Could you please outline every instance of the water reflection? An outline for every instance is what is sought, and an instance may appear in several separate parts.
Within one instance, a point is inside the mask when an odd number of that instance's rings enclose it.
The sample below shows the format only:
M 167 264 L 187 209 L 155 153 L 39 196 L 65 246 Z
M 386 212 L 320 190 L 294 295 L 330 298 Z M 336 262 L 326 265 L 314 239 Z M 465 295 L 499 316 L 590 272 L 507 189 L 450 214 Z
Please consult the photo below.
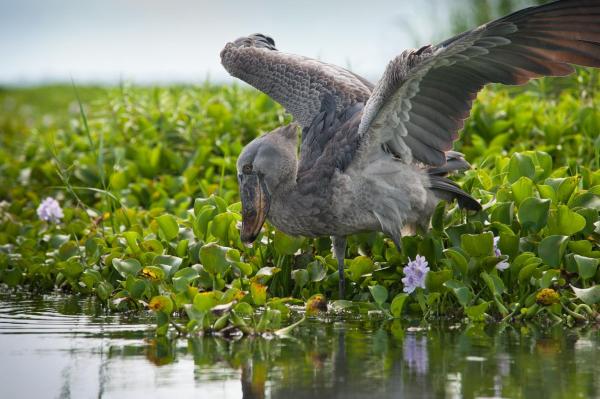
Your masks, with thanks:
M 594 377 L 600 370 L 599 354 L 600 338 L 597 329 L 564 330 L 558 327 L 544 330 L 531 326 L 501 328 L 481 325 L 459 326 L 431 326 L 427 329 L 409 328 L 399 322 L 363 321 L 331 321 L 311 320 L 285 339 L 250 338 L 233 341 L 204 337 L 185 339 L 155 338 L 152 333 L 152 318 L 106 315 L 93 301 L 60 297 L 47 297 L 34 300 L 0 295 L 0 383 L 3 397 L 103 397 L 147 398 L 152 397 L 285 398 L 451 398 L 590 398 L 600 396 L 600 385 Z

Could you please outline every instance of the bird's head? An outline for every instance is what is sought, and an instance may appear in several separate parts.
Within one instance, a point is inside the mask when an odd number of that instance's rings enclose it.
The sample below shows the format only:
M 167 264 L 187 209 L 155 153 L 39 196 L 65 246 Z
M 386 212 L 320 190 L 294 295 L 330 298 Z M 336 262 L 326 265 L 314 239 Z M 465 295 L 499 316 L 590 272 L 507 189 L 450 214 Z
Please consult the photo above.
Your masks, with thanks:
M 297 169 L 297 124 L 291 124 L 279 128 L 255 139 L 244 148 L 237 161 L 237 169 L 240 194 L 242 205 L 242 223 L 241 238 L 244 243 L 251 243 L 256 239 L 269 212 L 272 196 L 280 194 L 279 191 L 295 181 Z

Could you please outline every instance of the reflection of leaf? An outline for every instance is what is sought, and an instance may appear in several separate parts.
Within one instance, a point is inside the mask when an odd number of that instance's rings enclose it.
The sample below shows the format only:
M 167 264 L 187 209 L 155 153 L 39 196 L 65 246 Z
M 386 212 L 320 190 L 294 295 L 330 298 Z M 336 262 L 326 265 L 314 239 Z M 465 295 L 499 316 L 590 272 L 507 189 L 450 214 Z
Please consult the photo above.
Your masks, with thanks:
M 589 288 L 584 289 L 580 289 L 573 286 L 571 286 L 574 292 L 577 297 L 588 305 L 592 305 L 600 302 L 600 285 L 596 285 Z

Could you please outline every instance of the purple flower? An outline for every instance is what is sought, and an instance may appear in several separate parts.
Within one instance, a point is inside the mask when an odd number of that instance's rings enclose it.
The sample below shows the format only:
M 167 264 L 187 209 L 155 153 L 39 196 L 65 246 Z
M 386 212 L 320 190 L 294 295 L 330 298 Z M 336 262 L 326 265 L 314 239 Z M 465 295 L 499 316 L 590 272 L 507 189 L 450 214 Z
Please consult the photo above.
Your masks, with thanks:
M 498 247 L 498 243 L 500 239 L 500 237 L 494 237 L 493 241 L 494 251 L 495 256 L 498 257 L 502 256 L 502 254 L 499 248 Z M 496 264 L 495 268 L 501 271 L 505 270 L 510 267 L 509 263 L 504 260 Z
M 414 334 L 407 334 L 404 339 L 403 346 L 403 358 L 410 368 L 418 374 L 425 374 L 428 369 L 428 361 L 427 338 L 424 336 L 417 336 Z
M 405 277 L 401 280 L 404 286 L 403 291 L 410 294 L 418 287 L 425 288 L 425 278 L 430 269 L 428 266 L 428 263 L 425 257 L 417 255 L 414 261 L 409 258 L 408 264 L 403 268 L 403 272 Z
M 37 214 L 41 220 L 48 221 L 54 223 L 58 223 L 64 216 L 63 212 L 58 201 L 51 197 L 46 197 L 42 202 L 37 209 Z

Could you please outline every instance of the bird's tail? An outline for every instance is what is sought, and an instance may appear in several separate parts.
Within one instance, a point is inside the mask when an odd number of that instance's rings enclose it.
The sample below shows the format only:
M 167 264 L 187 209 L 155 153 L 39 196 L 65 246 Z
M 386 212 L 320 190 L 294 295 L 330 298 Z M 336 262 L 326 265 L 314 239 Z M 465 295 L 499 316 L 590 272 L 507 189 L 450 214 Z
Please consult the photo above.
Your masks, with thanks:
M 459 206 L 465 209 L 477 211 L 481 210 L 482 208 L 479 202 L 467 193 L 461 189 L 459 185 L 445 176 L 456 171 L 461 171 L 470 169 L 470 164 L 463 158 L 463 154 L 453 151 L 449 151 L 446 155 L 447 161 L 445 165 L 438 167 L 434 167 L 427 169 L 429 177 L 430 183 L 429 189 L 439 198 L 448 201 L 457 200 Z

